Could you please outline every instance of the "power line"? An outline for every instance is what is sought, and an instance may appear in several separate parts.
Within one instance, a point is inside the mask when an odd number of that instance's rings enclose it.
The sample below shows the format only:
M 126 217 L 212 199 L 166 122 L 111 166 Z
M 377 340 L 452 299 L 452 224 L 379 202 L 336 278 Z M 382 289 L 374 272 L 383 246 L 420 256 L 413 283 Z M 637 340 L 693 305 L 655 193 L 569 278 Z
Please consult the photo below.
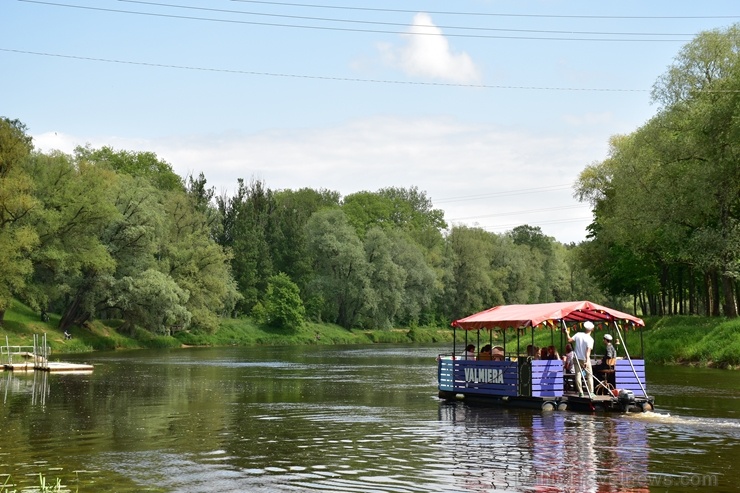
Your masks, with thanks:
M 200 67 L 123 60 L 52 53 L 13 49 L 0 47 L 0 51 L 30 55 L 87 61 L 91 61 L 148 67 L 161 68 L 244 75 L 277 77 L 345 82 L 423 86 L 446 87 L 461 87 L 485 89 L 533 90 L 544 91 L 601 92 L 650 92 L 646 89 L 588 88 L 521 86 L 435 82 L 369 79 L 280 73 Z
M 117 0 L 121 2 L 152 6 L 221 13 L 259 16 L 330 22 L 337 22 L 373 25 L 408 27 L 409 23 L 375 21 L 305 16 L 223 9 L 189 6 L 138 0 Z M 642 32 L 611 32 L 589 31 L 556 30 L 520 29 L 440 25 L 432 24 L 415 24 L 414 27 L 426 27 L 444 29 L 469 30 L 478 31 L 535 33 L 554 34 L 613 36 L 693 36 L 697 33 L 664 33 Z
M 592 220 L 592 217 L 578 217 L 580 218 L 562 219 L 546 221 L 542 221 L 521 223 L 512 223 L 499 225 L 477 226 L 487 231 L 492 231 L 509 230 L 518 226 L 525 224 L 532 226 L 536 226 L 577 222 L 588 220 Z
M 484 39 L 504 39 L 527 40 L 560 41 L 590 41 L 613 42 L 686 42 L 690 39 L 659 39 L 625 38 L 588 38 L 541 36 L 513 36 L 457 33 L 421 32 L 396 31 L 377 29 L 365 29 L 310 25 L 286 24 L 229 19 L 217 19 L 191 16 L 146 12 L 68 4 L 38 0 L 17 0 L 21 2 L 68 8 L 123 14 L 128 14 L 162 18 L 168 18 L 233 24 L 256 25 L 270 27 L 276 27 L 348 32 L 386 34 L 402 34 L 422 36 L 437 36 Z
M 484 194 L 472 195 L 444 198 L 438 200 L 434 200 L 434 204 L 441 203 L 445 203 L 461 201 L 476 200 L 488 198 L 526 194 L 537 192 L 557 191 L 571 188 L 572 184 L 564 184 L 560 185 L 552 185 L 541 187 L 493 192 Z
M 475 219 L 496 217 L 535 213 L 556 211 L 580 208 L 585 207 L 582 205 L 570 205 L 568 206 L 562 206 L 516 211 L 474 216 L 463 217 L 450 219 L 452 221 L 461 221 Z
M 592 19 L 663 19 L 667 20 L 672 19 L 727 19 L 740 18 L 740 16 L 735 15 L 731 16 L 619 16 L 597 15 L 563 15 L 541 14 L 521 14 L 478 12 L 444 11 L 431 11 L 425 10 L 426 13 L 437 15 L 489 16 L 502 17 L 521 17 L 544 18 Z M 394 9 L 384 8 L 340 6 L 295 3 L 259 0 L 230 0 L 234 2 L 297 7 L 329 9 L 382 12 L 407 13 L 417 13 L 417 10 Z

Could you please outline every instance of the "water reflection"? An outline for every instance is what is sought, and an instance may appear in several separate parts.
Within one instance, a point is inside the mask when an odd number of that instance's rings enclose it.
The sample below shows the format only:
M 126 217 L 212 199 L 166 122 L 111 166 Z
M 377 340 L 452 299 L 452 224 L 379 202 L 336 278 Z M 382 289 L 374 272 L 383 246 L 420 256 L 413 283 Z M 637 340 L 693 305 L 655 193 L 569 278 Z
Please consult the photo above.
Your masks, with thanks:
M 3 395 L 3 403 L 6 404 L 10 395 L 25 395 L 30 394 L 31 398 L 31 405 L 39 405 L 44 406 L 50 391 L 48 379 L 49 377 L 48 372 L 44 372 L 38 371 L 17 373 L 12 371 L 6 371 L 4 377 L 0 381 L 0 385 Z
M 485 492 L 495 490 L 556 492 L 565 491 L 594 492 L 633 492 L 648 491 L 648 477 L 649 449 L 646 429 L 643 423 L 618 416 L 590 415 L 559 412 L 547 413 L 479 407 L 460 403 L 452 403 L 440 407 L 440 421 L 453 423 L 453 433 L 448 445 L 452 451 L 450 458 L 455 468 L 465 470 L 465 474 L 457 478 L 458 486 L 467 491 Z

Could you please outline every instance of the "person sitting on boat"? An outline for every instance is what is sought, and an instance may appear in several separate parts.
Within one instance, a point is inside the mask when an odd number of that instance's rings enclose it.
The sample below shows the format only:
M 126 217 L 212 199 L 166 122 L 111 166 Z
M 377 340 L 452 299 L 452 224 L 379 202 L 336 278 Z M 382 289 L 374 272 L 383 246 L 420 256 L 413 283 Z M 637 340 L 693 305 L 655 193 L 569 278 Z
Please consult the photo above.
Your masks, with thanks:
M 564 374 L 571 374 L 575 373 L 574 364 L 574 354 L 572 345 L 569 342 L 565 347 L 565 354 L 562 358 L 564 365 Z
M 465 359 L 470 360 L 475 360 L 476 356 L 475 345 L 471 344 L 469 344 L 466 348 L 462 355 L 464 360 Z
M 551 345 L 546 348 L 546 352 L 544 357 L 540 359 L 551 360 L 558 360 L 561 358 L 560 357 L 555 347 L 556 346 Z
M 486 344 L 481 350 L 478 354 L 477 357 L 478 360 L 492 360 L 492 347 L 490 344 Z
M 496 346 L 492 348 L 492 359 L 495 361 L 504 361 L 505 359 L 504 348 L 500 346 Z
M 579 397 L 583 397 L 583 388 L 582 379 L 586 379 L 586 387 L 590 397 L 593 393 L 593 386 L 592 369 L 590 357 L 593 349 L 594 343 L 591 333 L 594 328 L 594 324 L 590 321 L 584 322 L 584 332 L 578 332 L 571 337 L 566 325 L 564 330 L 569 342 L 574 343 L 575 361 L 575 382 Z
M 539 355 L 539 349 L 538 347 L 531 344 L 529 344 L 526 349 L 527 353 L 527 356 L 533 359 L 538 359 Z
M 605 334 L 603 339 L 605 346 L 605 353 L 600 363 L 593 367 L 594 371 L 601 371 L 611 369 L 612 365 L 609 364 L 609 360 L 615 360 L 617 356 L 616 348 L 612 344 L 612 336 L 609 334 Z

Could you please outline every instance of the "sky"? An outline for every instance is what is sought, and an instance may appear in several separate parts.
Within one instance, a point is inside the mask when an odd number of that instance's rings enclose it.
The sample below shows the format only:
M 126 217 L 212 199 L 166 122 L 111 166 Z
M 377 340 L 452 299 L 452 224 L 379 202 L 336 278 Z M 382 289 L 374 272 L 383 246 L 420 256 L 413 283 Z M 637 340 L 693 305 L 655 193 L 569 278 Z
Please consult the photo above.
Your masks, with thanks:
M 418 188 L 444 213 L 447 224 L 475 226 L 500 234 L 526 223 L 562 243 L 585 241 L 592 215 L 590 205 L 574 199 L 574 184 L 585 167 L 607 159 L 610 137 L 635 131 L 659 111 L 650 90 L 685 45 L 701 31 L 725 28 L 740 20 L 737 0 L 667 0 L 603 2 L 579 0 L 445 0 L 296 0 L 274 1 L 238 0 L 2 0 L 0 12 L 0 116 L 23 121 L 38 150 L 72 152 L 76 145 L 153 152 L 182 176 L 202 174 L 219 195 L 234 193 L 239 179 L 261 181 L 272 190 L 309 188 L 339 191 L 342 196 L 389 187 Z

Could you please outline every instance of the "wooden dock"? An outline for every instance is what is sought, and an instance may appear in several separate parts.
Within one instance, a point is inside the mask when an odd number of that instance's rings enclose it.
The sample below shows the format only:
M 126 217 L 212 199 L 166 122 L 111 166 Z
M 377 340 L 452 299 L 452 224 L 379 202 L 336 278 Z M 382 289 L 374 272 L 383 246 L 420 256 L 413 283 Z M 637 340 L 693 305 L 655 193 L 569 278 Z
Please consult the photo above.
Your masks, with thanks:
M 81 372 L 91 372 L 93 369 L 93 365 L 62 362 L 50 362 L 49 358 L 51 351 L 50 347 L 46 343 L 46 333 L 43 337 L 43 342 L 40 341 L 38 336 L 34 334 L 34 346 L 10 346 L 7 342 L 6 336 L 6 346 L 0 346 L 3 362 L 3 369 L 7 371 L 29 371 L 62 372 L 68 373 Z
M 42 362 L 24 361 L 26 362 L 4 364 L 3 367 L 5 371 L 36 371 L 59 372 L 91 372 L 93 369 L 93 365 L 85 364 L 79 364 L 63 362 Z

